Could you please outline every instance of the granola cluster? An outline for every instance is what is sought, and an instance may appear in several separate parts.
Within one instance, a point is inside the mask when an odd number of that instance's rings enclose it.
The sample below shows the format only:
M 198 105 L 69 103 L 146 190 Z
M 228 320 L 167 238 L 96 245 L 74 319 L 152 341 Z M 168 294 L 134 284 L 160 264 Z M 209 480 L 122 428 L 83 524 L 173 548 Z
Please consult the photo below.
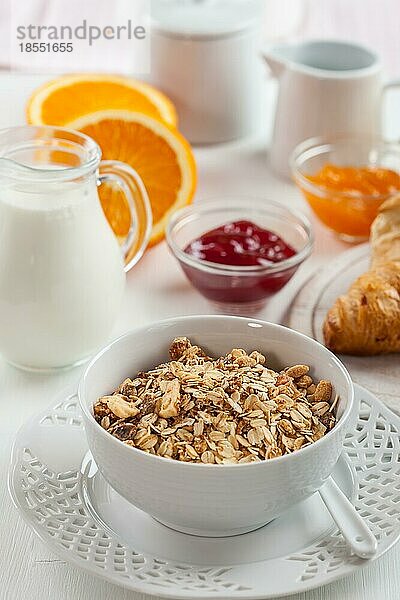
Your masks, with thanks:
M 243 349 L 233 349 L 228 355 L 215 359 L 211 358 L 199 347 L 193 344 L 186 338 L 175 338 L 170 348 L 170 361 L 162 364 L 147 372 L 141 372 L 133 379 L 126 379 L 112 395 L 101 397 L 94 406 L 94 418 L 108 432 L 129 445 L 149 453 L 181 461 L 210 464 L 249 463 L 285 455 L 315 442 L 335 425 L 334 410 L 338 397 L 332 403 L 332 384 L 325 380 L 314 382 L 307 365 L 295 365 L 278 372 L 265 367 L 266 357 L 257 351 L 247 354 Z

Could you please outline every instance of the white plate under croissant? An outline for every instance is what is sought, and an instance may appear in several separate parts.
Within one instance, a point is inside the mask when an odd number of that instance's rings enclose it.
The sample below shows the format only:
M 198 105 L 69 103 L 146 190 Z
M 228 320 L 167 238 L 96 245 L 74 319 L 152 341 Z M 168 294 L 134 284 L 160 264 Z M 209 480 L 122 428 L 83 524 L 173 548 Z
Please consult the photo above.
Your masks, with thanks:
M 285 324 L 315 339 L 324 344 L 322 328 L 326 315 L 338 297 L 345 294 L 355 280 L 361 275 L 368 270 L 370 262 L 370 245 L 366 243 L 348 249 L 341 253 L 312 276 L 304 285 L 296 296 L 292 304 Z M 375 393 L 380 394 L 385 403 L 395 412 L 399 412 L 398 383 L 400 375 L 400 362 L 398 352 L 367 357 L 341 354 L 340 358 L 351 373 L 352 379 Z M 384 381 L 383 388 L 379 381 Z

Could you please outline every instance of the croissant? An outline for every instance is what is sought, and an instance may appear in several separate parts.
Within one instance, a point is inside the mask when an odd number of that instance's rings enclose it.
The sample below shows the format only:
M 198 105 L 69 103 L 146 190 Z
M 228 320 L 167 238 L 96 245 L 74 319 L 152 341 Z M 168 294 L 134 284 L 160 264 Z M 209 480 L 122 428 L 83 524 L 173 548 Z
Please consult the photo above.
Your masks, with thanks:
M 323 326 L 323 334 L 325 343 L 328 348 L 338 353 L 357 355 L 373 355 L 400 352 L 400 193 L 383 202 L 372 225 L 370 238 L 372 254 L 370 270 L 356 279 L 346 294 L 338 298 L 327 314 Z

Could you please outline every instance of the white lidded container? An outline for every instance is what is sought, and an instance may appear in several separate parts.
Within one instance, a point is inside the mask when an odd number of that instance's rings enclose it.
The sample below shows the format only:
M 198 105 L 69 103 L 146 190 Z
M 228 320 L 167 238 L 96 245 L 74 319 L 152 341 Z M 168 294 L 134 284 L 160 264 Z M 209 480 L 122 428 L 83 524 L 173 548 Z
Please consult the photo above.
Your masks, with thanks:
M 256 129 L 260 116 L 260 91 L 264 69 L 259 58 L 259 47 L 262 4 L 257 0 L 168 0 L 153 0 L 152 7 L 151 47 L 151 81 L 171 98 L 178 110 L 179 127 L 190 142 L 201 144 L 222 142 L 248 135 Z

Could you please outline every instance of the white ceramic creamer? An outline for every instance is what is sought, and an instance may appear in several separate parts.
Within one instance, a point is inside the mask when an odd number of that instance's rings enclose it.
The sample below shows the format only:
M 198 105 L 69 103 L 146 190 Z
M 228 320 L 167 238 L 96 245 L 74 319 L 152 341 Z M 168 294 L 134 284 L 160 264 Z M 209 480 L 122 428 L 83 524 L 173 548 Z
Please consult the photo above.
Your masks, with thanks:
M 382 65 L 377 55 L 367 48 L 346 42 L 330 40 L 322 40 L 293 44 L 282 44 L 264 50 L 264 57 L 279 85 L 273 137 L 270 152 L 270 160 L 273 170 L 285 176 L 289 175 L 289 158 L 296 145 L 306 139 L 317 136 L 333 137 L 344 134 L 360 134 L 373 137 L 381 133 L 381 121 L 382 91 L 400 84 L 392 81 L 383 86 Z
M 125 283 L 124 260 L 120 247 L 105 217 L 98 198 L 96 169 L 99 165 L 100 151 L 94 141 L 80 134 L 44 127 L 23 127 L 0 132 L 0 246 L 0 351 L 7 360 L 18 366 L 33 369 L 52 369 L 71 365 L 84 359 L 106 341 L 118 314 Z M 107 163 L 100 168 L 106 172 L 99 177 L 116 181 L 121 167 L 125 189 L 130 175 L 133 183 L 137 188 L 137 176 L 127 172 L 127 166 Z M 148 239 L 143 239 L 137 257 L 142 251 Z M 148 206 L 148 198 L 144 196 L 140 201 Z M 128 186 L 127 193 L 133 197 Z

